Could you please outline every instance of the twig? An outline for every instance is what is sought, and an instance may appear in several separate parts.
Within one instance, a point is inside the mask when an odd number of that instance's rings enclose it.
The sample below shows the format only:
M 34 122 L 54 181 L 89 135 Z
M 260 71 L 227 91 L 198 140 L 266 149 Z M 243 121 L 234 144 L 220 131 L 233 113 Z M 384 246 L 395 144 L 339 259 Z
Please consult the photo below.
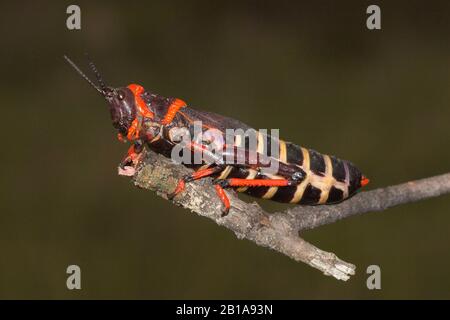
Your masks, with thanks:
M 283 214 L 289 215 L 290 221 L 294 228 L 299 231 L 316 228 L 323 225 L 330 224 L 345 218 L 370 212 L 382 211 L 395 206 L 418 201 L 450 193 L 450 173 L 436 176 L 387 187 L 359 193 L 350 199 L 338 204 L 326 206 L 306 207 L 299 206 L 289 210 Z
M 187 184 L 186 191 L 176 197 L 174 203 L 210 219 L 234 232 L 239 239 L 246 239 L 252 241 L 261 246 L 267 247 L 282 253 L 297 261 L 301 261 L 319 270 L 340 280 L 348 280 L 355 272 L 355 266 L 340 259 L 333 253 L 323 251 L 299 237 L 298 232 L 306 229 L 310 229 L 342 219 L 346 217 L 371 211 L 380 211 L 395 205 L 416 201 L 450 192 L 450 174 L 361 193 L 340 204 L 328 206 L 304 207 L 300 206 L 286 211 L 268 215 L 257 203 L 247 203 L 239 199 L 233 191 L 227 191 L 231 201 L 232 207 L 229 214 L 225 217 L 221 217 L 222 204 L 215 193 L 209 178 Z M 191 170 L 175 164 L 170 160 L 147 149 L 137 167 L 133 179 L 136 186 L 154 191 L 159 195 L 167 199 L 167 194 L 173 191 L 179 179 Z

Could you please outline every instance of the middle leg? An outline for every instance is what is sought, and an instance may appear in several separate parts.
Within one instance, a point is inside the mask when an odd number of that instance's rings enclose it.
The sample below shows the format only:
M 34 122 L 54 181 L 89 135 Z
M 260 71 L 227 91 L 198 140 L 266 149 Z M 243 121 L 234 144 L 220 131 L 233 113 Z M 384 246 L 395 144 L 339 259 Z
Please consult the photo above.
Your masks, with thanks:
M 187 175 L 180 179 L 175 189 L 172 193 L 168 195 L 168 199 L 172 199 L 186 188 L 185 187 L 186 182 L 189 182 L 207 177 L 219 172 L 225 168 L 222 166 L 215 166 L 208 168 L 199 170 Z

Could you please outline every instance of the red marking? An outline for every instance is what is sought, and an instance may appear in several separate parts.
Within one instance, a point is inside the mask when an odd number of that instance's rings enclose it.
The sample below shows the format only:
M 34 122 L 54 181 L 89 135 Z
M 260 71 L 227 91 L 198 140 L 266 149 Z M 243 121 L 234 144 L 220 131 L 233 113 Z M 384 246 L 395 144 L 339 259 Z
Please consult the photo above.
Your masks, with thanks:
M 370 181 L 369 179 L 364 176 L 361 177 L 361 183 L 360 181 L 361 187 L 362 187 L 366 186 Z
M 186 103 L 182 100 L 180 99 L 175 99 L 172 103 L 168 108 L 168 110 L 166 114 L 161 122 L 162 125 L 166 125 L 172 122 L 176 114 L 181 108 L 186 107 Z
M 138 112 L 140 116 L 147 118 L 154 118 L 154 113 L 148 109 L 148 108 L 141 96 L 141 94 L 145 91 L 143 87 L 139 85 L 135 84 L 131 84 L 127 86 L 132 92 L 135 98 L 135 104 L 137 108 L 137 112 Z M 139 139 L 139 121 L 137 116 L 133 121 L 127 133 L 127 139 L 130 140 Z
M 152 118 L 154 117 L 154 113 L 148 109 L 148 108 L 141 96 L 141 94 L 145 91 L 143 87 L 139 85 L 135 84 L 131 84 L 127 86 L 132 92 L 135 98 L 135 103 L 140 114 L 141 115 L 146 118 Z
M 221 186 L 216 184 L 215 186 L 216 192 L 220 199 L 224 205 L 224 214 L 222 215 L 226 215 L 228 212 L 230 208 L 230 202 L 224 190 Z
M 270 187 L 280 187 L 287 186 L 289 185 L 289 181 L 285 179 L 248 179 L 230 178 L 232 179 L 228 179 L 229 185 L 229 186 L 234 187 L 261 187 L 265 186 Z
M 129 129 L 128 130 L 127 135 L 127 139 L 129 140 L 133 140 L 138 138 L 139 136 L 139 132 L 138 128 L 139 122 L 137 118 L 135 118 L 132 123 Z
M 197 180 L 211 175 L 212 174 L 216 172 L 215 168 L 209 168 L 201 170 L 200 170 L 193 173 L 192 176 L 193 180 Z

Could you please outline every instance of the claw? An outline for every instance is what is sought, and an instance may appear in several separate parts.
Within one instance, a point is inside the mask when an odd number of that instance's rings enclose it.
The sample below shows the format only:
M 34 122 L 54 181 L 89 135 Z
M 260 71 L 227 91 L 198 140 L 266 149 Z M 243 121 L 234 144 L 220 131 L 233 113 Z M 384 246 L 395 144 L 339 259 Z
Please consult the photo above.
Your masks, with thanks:
M 120 168 L 124 169 L 129 166 L 135 167 L 139 161 L 142 155 L 142 145 L 133 144 L 129 149 L 127 153 L 127 155 L 121 162 L 119 166 Z
M 221 217 L 224 217 L 228 215 L 230 208 L 228 207 L 223 206 L 225 207 L 222 209 L 222 212 Z
M 130 156 L 129 158 L 128 156 L 120 162 L 119 167 L 122 169 L 126 169 L 124 168 L 129 167 L 133 165 L 133 161 Z

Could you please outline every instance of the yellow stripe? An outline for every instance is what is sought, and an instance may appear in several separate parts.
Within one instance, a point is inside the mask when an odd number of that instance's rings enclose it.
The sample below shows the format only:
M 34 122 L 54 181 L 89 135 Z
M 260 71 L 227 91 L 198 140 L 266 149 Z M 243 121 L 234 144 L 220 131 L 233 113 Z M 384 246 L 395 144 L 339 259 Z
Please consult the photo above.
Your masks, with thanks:
M 269 188 L 266 192 L 262 197 L 264 199 L 270 199 L 274 196 L 278 189 L 278 187 L 269 187 Z M 269 178 L 272 179 L 283 179 L 283 177 L 278 175 L 269 175 L 268 173 Z
M 309 171 L 310 169 L 310 160 L 309 151 L 305 148 L 301 147 L 302 152 L 303 156 L 303 162 L 302 167 L 305 171 Z
M 323 178 L 322 177 L 324 184 L 321 190 L 321 196 L 318 203 L 321 204 L 326 203 L 327 199 L 328 199 L 329 193 L 334 181 L 334 179 L 332 175 L 333 167 L 332 168 L 331 158 L 327 155 L 323 155 L 324 160 L 325 164 L 325 174 Z
M 274 196 L 278 189 L 278 187 L 270 187 L 266 193 L 261 197 L 264 199 L 270 199 Z
M 287 155 L 286 142 L 282 140 L 279 140 L 280 154 L 279 157 L 280 161 L 284 163 L 287 163 Z
M 309 179 L 307 176 L 304 181 L 303 181 L 296 187 L 296 191 L 293 197 L 290 202 L 291 203 L 297 203 L 301 200 L 303 195 L 306 188 L 309 183 Z
M 332 176 L 332 172 L 333 170 L 330 156 L 328 155 L 323 155 L 324 160 L 325 164 L 325 176 L 330 177 Z
M 206 164 L 202 166 L 196 171 L 199 171 L 204 170 L 210 167 L 210 164 Z
M 217 178 L 221 180 L 222 180 L 227 178 L 232 169 L 232 166 L 227 166 L 221 173 L 221 175 Z
M 349 188 L 347 184 L 346 187 L 344 189 L 340 189 L 343 191 L 343 199 L 347 199 L 349 196 Z
M 301 147 L 301 149 L 303 156 L 303 162 L 301 166 L 304 171 L 305 171 L 306 175 L 305 179 L 298 185 L 295 193 L 293 197 L 290 202 L 291 203 L 299 203 L 302 198 L 305 190 L 307 186 L 310 182 L 310 178 L 312 174 L 310 171 L 310 160 L 309 151 L 305 148 Z
M 258 131 L 257 142 L 257 152 L 261 154 L 265 153 L 264 152 L 265 137 L 262 133 Z
M 257 171 L 252 169 L 249 169 L 249 173 L 247 177 L 245 178 L 248 179 L 254 179 L 256 177 L 257 173 Z M 236 189 L 237 192 L 245 192 L 247 189 L 247 187 L 241 187 Z

